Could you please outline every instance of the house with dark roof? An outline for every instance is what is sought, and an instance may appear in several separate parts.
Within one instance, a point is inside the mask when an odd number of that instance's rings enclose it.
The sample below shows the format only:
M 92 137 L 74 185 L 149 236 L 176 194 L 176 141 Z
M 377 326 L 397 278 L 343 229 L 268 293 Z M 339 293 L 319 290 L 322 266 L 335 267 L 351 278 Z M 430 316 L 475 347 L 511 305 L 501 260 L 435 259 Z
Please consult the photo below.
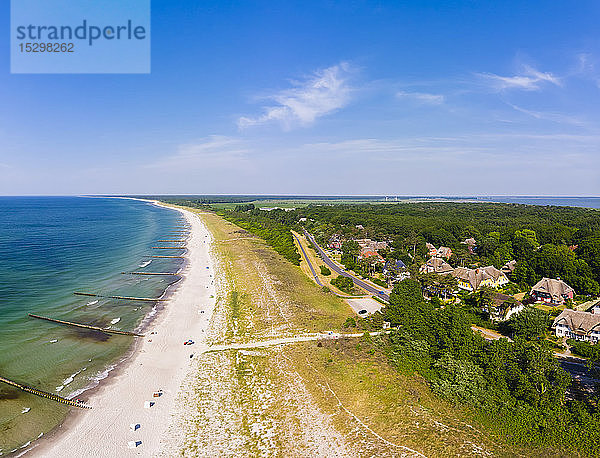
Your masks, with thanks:
M 581 341 L 586 341 L 592 343 L 597 343 L 600 338 L 600 314 L 568 309 L 564 309 L 561 313 L 553 322 L 552 327 L 555 331 L 557 337 L 563 337 Z
M 545 277 L 537 283 L 531 290 L 530 294 L 536 303 L 537 302 L 547 303 L 553 305 L 563 305 L 567 299 L 573 299 L 575 293 L 573 288 L 560 279 L 553 279 Z
M 393 259 L 387 259 L 384 266 L 383 271 L 384 276 L 385 276 L 393 281 L 401 281 L 407 278 L 410 278 L 410 273 L 406 267 L 406 266 L 401 260 Z
M 492 297 L 492 302 L 489 308 L 483 311 L 487 311 L 492 321 L 504 321 L 509 319 L 513 315 L 518 313 L 523 310 L 524 306 L 520 301 L 516 300 L 511 296 L 496 292 Z
M 493 266 L 488 266 L 486 267 L 473 269 L 461 267 L 456 268 L 451 274 L 457 279 L 459 288 L 469 291 L 474 291 L 483 286 L 488 286 L 494 288 L 498 288 L 510 282 L 503 272 Z

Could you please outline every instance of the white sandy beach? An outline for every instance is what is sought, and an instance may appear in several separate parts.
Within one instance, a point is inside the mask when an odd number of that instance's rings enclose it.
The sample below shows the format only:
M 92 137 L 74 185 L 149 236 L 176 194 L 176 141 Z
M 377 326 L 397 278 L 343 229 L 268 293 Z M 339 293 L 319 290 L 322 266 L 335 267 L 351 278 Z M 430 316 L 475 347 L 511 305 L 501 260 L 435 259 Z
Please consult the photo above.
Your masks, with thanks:
M 88 402 L 92 409 L 80 412 L 60 428 L 65 428 L 30 451 L 27 456 L 59 457 L 118 456 L 152 456 L 158 453 L 162 437 L 169 425 L 174 406 L 175 396 L 190 366 L 190 356 L 204 346 L 205 335 L 214 306 L 214 270 L 210 255 L 211 235 L 196 214 L 180 209 L 191 226 L 191 231 L 187 246 L 188 263 L 178 287 L 157 318 L 146 332 L 146 336 L 124 368 L 108 379 L 93 393 Z M 165 393 L 161 397 L 153 398 L 153 392 L 160 389 Z M 183 342 L 189 339 L 195 340 L 195 345 L 184 346 Z M 135 449 L 127 448 L 130 441 L 138 442 Z M 151 408 L 144 408 L 145 401 L 155 402 Z M 130 429 L 131 424 L 141 425 L 135 432 Z

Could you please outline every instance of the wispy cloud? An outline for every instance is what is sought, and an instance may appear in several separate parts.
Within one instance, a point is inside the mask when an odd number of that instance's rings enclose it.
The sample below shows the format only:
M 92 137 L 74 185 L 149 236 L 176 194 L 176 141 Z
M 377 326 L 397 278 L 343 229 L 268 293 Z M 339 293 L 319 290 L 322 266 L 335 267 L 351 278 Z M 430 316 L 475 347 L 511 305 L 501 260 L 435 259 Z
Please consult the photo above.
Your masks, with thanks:
M 445 100 L 445 96 L 438 94 L 434 94 L 419 92 L 412 92 L 400 91 L 395 94 L 399 98 L 406 98 L 415 100 L 422 103 L 436 105 L 443 104 Z
M 506 102 L 510 107 L 519 112 L 523 113 L 532 117 L 539 120 L 545 120 L 555 122 L 561 124 L 568 124 L 576 126 L 586 126 L 588 123 L 578 117 L 561 113 L 555 112 L 539 111 L 527 109 L 521 107 L 511 103 Z
M 183 144 L 178 147 L 176 153 L 161 159 L 153 163 L 148 165 L 148 167 L 169 170 L 176 169 L 183 170 L 187 169 L 229 167 L 245 166 L 249 163 L 248 154 L 251 152 L 248 146 L 240 139 L 218 135 L 212 135 L 195 142 Z
M 274 104 L 263 107 L 263 114 L 255 117 L 239 117 L 238 126 L 242 128 L 273 122 L 279 122 L 285 129 L 289 129 L 296 125 L 310 125 L 318 118 L 333 112 L 347 105 L 351 98 L 352 88 L 348 80 L 353 70 L 347 62 L 342 63 L 317 71 L 310 77 L 302 81 L 293 81 L 293 87 L 262 97 L 275 103 Z
M 502 91 L 502 90 L 517 89 L 531 91 L 536 91 L 541 89 L 544 84 L 549 83 L 556 86 L 562 86 L 561 79 L 549 72 L 541 72 L 530 66 L 524 66 L 522 74 L 511 76 L 502 76 L 491 73 L 478 73 L 477 75 L 487 80 L 494 89 Z

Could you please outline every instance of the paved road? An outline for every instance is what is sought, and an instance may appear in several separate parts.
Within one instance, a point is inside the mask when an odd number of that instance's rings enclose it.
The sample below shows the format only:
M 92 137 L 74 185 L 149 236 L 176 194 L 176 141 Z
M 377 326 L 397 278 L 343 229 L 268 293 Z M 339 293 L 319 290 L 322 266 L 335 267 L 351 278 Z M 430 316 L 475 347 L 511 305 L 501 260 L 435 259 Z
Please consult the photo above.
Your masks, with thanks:
M 300 241 L 294 234 L 292 234 L 293 236 L 296 240 L 309 267 L 316 282 L 319 286 L 324 286 L 318 277 L 315 270 L 306 253 L 301 242 Z
M 316 242 L 311 234 L 304 229 L 304 234 L 308 239 L 316 248 L 324 262 L 328 266 L 334 271 L 340 275 L 351 278 L 356 285 L 384 300 L 389 302 L 389 295 L 380 289 L 374 287 L 362 280 L 357 278 L 341 268 L 329 258 L 325 252 Z

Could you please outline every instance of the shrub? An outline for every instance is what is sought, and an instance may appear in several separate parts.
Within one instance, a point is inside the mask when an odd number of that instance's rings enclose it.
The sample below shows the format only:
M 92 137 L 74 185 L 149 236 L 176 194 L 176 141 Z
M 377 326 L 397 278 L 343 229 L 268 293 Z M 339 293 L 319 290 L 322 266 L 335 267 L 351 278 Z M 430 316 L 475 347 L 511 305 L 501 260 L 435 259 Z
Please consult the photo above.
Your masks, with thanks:
M 331 275 L 331 270 L 325 266 L 321 265 L 320 268 L 321 274 L 325 276 L 327 276 Z
M 331 281 L 331 284 L 335 286 L 342 291 L 351 294 L 353 293 L 354 284 L 352 279 L 348 277 L 342 276 L 340 275 Z

